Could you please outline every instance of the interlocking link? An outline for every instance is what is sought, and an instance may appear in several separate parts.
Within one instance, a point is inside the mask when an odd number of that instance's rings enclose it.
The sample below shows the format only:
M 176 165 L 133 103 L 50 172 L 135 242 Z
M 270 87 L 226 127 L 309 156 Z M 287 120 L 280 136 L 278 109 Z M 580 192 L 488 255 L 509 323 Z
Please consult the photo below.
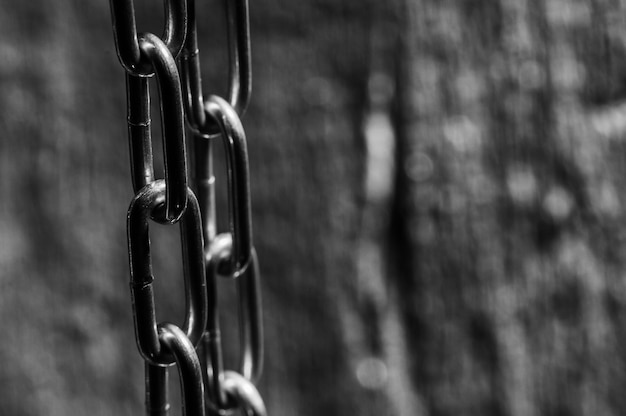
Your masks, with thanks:
M 228 29 L 227 33 L 228 37 L 229 66 L 228 75 L 228 100 L 239 116 L 243 116 L 248 106 L 250 99 L 252 82 L 248 0 L 226 0 L 226 6 Z M 189 19 L 186 40 L 180 60 L 181 66 L 181 75 L 186 96 L 185 100 L 187 119 L 192 129 L 197 130 L 204 135 L 217 133 L 217 127 L 213 124 L 207 125 L 203 97 L 195 12 L 195 0 L 188 0 L 188 9 Z
M 174 358 L 162 352 L 159 336 L 156 330 L 157 325 L 152 284 L 154 279 L 152 270 L 148 220 L 154 210 L 164 202 L 166 186 L 164 180 L 157 180 L 147 185 L 133 198 L 128 213 L 128 240 L 130 260 L 131 290 L 137 342 L 139 350 L 145 360 L 154 365 L 170 365 Z M 188 190 L 189 203 L 180 223 L 183 257 L 186 309 L 186 313 L 183 330 L 189 338 L 194 346 L 198 344 L 202 337 L 206 325 L 207 313 L 207 305 L 205 272 L 203 256 L 203 239 L 201 229 L 201 220 L 197 201 L 193 192 Z
M 207 268 L 208 317 L 207 328 L 203 343 L 204 347 L 204 360 L 207 364 L 208 372 L 207 376 L 208 392 L 216 406 L 220 408 L 227 408 L 227 392 L 223 383 L 224 370 L 219 315 L 217 283 L 217 268 L 220 262 L 231 254 L 232 246 L 232 240 L 229 234 L 220 234 L 212 243 L 208 257 Z M 238 281 L 240 345 L 239 355 L 240 372 L 243 377 L 254 383 L 259 379 L 263 364 L 263 346 L 262 317 L 260 305 L 259 278 L 258 263 L 254 249 L 251 258 L 251 265 L 245 274 L 239 276 Z
M 229 396 L 236 404 L 237 408 L 243 410 L 244 414 L 248 416 L 266 416 L 267 414 L 265 406 L 261 396 L 253 383 L 238 373 L 231 371 L 226 371 L 224 375 L 224 387 Z
M 218 124 L 226 150 L 230 221 L 230 233 L 219 234 L 211 241 L 205 242 L 207 270 L 207 282 L 209 309 L 207 332 L 205 340 L 206 361 L 210 364 L 211 374 L 207 381 L 210 385 L 209 392 L 219 408 L 226 407 L 226 396 L 221 382 L 223 369 L 222 348 L 220 339 L 219 320 L 219 311 L 217 299 L 217 284 L 216 280 L 218 273 L 229 276 L 238 277 L 238 291 L 240 306 L 240 363 L 242 374 L 249 379 L 256 381 L 262 367 L 262 327 L 261 322 L 258 263 L 252 247 L 252 228 L 251 221 L 248 161 L 245 134 L 240 120 L 233 107 L 220 97 L 210 96 L 205 104 L 206 113 Z M 252 261 L 253 267 L 248 267 Z
M 149 33 L 141 35 L 139 42 L 141 51 L 148 59 L 155 71 L 159 90 L 163 136 L 163 147 L 165 166 L 165 178 L 167 185 L 167 194 L 165 204 L 165 218 L 154 218 L 172 223 L 176 222 L 183 213 L 187 199 L 187 178 L 184 116 L 182 102 L 182 90 L 176 63 L 163 42 L 155 35 Z M 129 136 L 131 152 L 131 168 L 135 192 L 154 180 L 154 170 L 152 166 L 152 158 L 150 126 L 150 107 L 148 78 L 127 74 L 127 95 Z
M 147 75 L 151 74 L 150 65 L 142 54 L 137 30 L 133 0 L 110 0 L 114 37 L 119 60 L 127 72 L 136 75 Z M 165 25 L 163 41 L 173 57 L 177 58 L 184 45 L 187 29 L 187 0 L 165 0 Z
M 246 270 L 250 260 L 252 248 L 252 229 L 250 195 L 248 155 L 245 133 L 240 120 L 234 109 L 223 98 L 211 95 L 205 103 L 205 112 L 218 124 L 225 148 L 227 165 L 229 216 L 229 225 L 232 238 L 232 250 L 228 258 L 222 260 L 218 270 L 222 275 L 237 277 Z
M 174 324 L 168 323 L 163 323 L 158 326 L 159 340 L 164 350 L 168 351 L 175 359 L 179 372 L 180 379 L 183 416 L 205 416 L 204 386 L 202 380 L 202 369 L 195 348 L 182 330 Z M 146 367 L 146 404 L 148 416 L 166 416 L 170 406 L 167 397 L 167 368 L 154 368 Z
M 208 325 L 204 343 L 205 362 L 207 362 L 208 404 L 218 409 L 227 409 L 228 405 L 226 391 L 222 383 L 224 371 L 220 336 L 216 281 L 218 274 L 239 278 L 238 292 L 240 307 L 239 315 L 240 323 L 240 360 L 241 370 L 247 379 L 256 381 L 262 368 L 262 330 L 260 306 L 260 293 L 257 289 L 259 276 L 258 267 L 252 244 L 252 232 L 247 147 L 244 129 L 234 108 L 222 98 L 211 95 L 205 103 L 205 113 L 218 125 L 225 148 L 228 176 L 229 218 L 230 232 L 217 235 L 213 240 L 205 241 L 209 311 Z M 206 225 L 206 218 L 204 229 L 213 229 L 213 224 Z M 205 182 L 208 178 L 199 178 Z M 253 267 L 248 267 L 252 261 Z
M 167 367 L 176 363 L 180 374 L 184 415 L 193 416 L 208 414 L 227 415 L 239 410 L 248 415 L 266 416 L 266 409 L 255 385 L 260 376 L 263 363 L 263 334 L 258 260 L 253 246 L 248 157 L 245 131 L 240 120 L 249 104 L 251 89 L 251 59 L 248 0 L 225 0 L 229 59 L 227 99 L 213 95 L 203 96 L 194 0 L 165 0 L 165 24 L 162 36 L 137 32 L 133 0 L 110 0 L 114 36 L 118 58 L 126 72 L 127 116 L 132 182 L 135 195 L 130 205 L 127 220 L 132 303 L 137 345 L 146 365 L 146 407 L 148 416 L 166 416 L 169 412 Z M 149 226 L 150 220 L 165 224 L 180 224 L 186 309 L 183 326 L 157 322 L 153 288 L 154 279 L 151 260 Z M 240 338 L 239 355 L 239 372 L 224 370 L 220 330 L 217 282 L 220 276 L 231 277 L 237 281 Z M 218 234 L 216 225 L 215 182 L 212 157 L 214 141 L 221 138 L 227 159 L 228 231 Z M 164 170 L 164 179 L 157 179 L 154 172 L 151 126 L 149 79 L 155 74 L 160 100 Z M 186 159 L 185 119 L 192 134 L 195 174 L 192 181 L 188 181 Z

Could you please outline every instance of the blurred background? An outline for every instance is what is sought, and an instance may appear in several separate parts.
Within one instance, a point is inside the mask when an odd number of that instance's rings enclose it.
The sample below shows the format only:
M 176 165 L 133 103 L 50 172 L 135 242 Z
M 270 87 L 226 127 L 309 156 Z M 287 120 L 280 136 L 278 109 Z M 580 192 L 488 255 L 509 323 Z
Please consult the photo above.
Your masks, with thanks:
M 623 415 L 626 411 L 626 221 L 626 0 L 312 0 L 302 1 L 250 0 L 254 94 L 244 121 L 249 145 L 255 243 L 262 267 L 267 363 L 259 386 L 271 415 L 529 416 Z M 143 413 L 143 362 L 135 346 L 129 288 L 125 215 L 132 196 L 128 154 L 124 76 L 115 52 L 108 0 L 0 1 L 0 315 L 4 328 L 0 348 L 0 415 L 135 415 Z M 183 314 L 178 228 L 154 226 L 152 232 L 159 320 L 181 321 Z M 225 11 L 220 1 L 196 1 L 205 93 L 226 94 Z M 223 285 L 225 345 L 229 367 L 237 354 L 233 287 Z M 162 2 L 135 0 L 139 30 L 162 33 Z M 159 138 L 157 95 L 153 94 L 155 138 Z M 172 395 L 177 396 L 176 372 L 172 370 Z

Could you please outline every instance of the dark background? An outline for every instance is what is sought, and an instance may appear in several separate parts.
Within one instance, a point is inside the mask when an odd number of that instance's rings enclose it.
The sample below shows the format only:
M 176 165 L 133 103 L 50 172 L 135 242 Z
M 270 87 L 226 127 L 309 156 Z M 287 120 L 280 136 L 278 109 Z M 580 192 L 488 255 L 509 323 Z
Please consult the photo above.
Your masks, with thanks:
M 626 3 L 615 0 L 316 0 L 302 1 L 250 0 L 254 76 L 252 102 L 244 120 L 249 142 L 255 240 L 262 268 L 266 339 L 266 370 L 259 386 L 271 415 L 531 416 L 622 415 L 626 412 L 626 285 L 625 165 L 626 144 Z M 143 363 L 135 347 L 128 283 L 125 213 L 132 197 L 126 137 L 124 75 L 116 57 L 107 0 L 0 1 L 0 314 L 4 328 L 0 345 L 0 415 L 135 415 L 143 413 Z M 183 314 L 177 227 L 153 227 L 153 246 L 159 319 L 179 322 Z M 226 94 L 225 15 L 221 3 L 197 1 L 205 93 Z M 136 0 L 139 29 L 161 33 L 162 7 L 157 1 Z M 226 347 L 230 365 L 236 355 L 233 292 L 224 287 Z

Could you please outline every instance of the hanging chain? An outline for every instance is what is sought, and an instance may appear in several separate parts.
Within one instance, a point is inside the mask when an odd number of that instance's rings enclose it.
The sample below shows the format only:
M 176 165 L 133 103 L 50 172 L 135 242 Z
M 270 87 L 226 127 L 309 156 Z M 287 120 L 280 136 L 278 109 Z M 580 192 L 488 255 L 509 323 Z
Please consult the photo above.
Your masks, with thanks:
M 224 415 L 239 410 L 248 415 L 266 416 L 264 403 L 255 385 L 262 371 L 263 339 L 258 260 L 253 245 L 248 157 L 245 133 L 240 119 L 249 104 L 251 85 L 249 18 L 247 0 L 226 0 L 229 61 L 228 100 L 214 95 L 203 98 L 194 0 L 165 0 L 165 28 L 162 36 L 137 32 L 133 0 L 110 0 L 115 42 L 119 59 L 126 72 L 127 109 L 132 183 L 135 195 L 130 205 L 127 221 L 132 305 L 137 346 L 146 366 L 146 407 L 148 416 L 167 415 L 169 410 L 167 367 L 177 364 L 180 375 L 184 415 Z M 180 224 L 186 311 L 184 324 L 158 323 L 156 315 L 150 247 L 149 220 L 164 224 Z M 224 370 L 220 330 L 217 285 L 219 276 L 236 279 L 239 300 L 240 362 L 238 371 Z M 215 181 L 212 158 L 214 142 L 221 138 L 225 148 L 227 176 L 229 231 L 219 235 L 216 230 Z M 153 165 L 149 81 L 154 75 L 159 89 L 164 167 L 164 179 L 156 179 Z M 188 180 L 185 117 L 192 139 L 191 147 L 195 174 Z

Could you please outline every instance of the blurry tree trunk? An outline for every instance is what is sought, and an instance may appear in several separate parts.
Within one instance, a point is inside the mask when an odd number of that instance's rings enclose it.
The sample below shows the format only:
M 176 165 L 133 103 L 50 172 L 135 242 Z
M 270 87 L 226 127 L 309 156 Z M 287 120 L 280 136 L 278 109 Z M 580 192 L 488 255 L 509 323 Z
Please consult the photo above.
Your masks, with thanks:
M 398 164 L 393 222 L 390 233 L 392 285 L 401 308 L 410 357 L 410 376 L 424 415 L 618 415 L 624 413 L 623 385 L 626 381 L 624 333 L 624 154 L 625 115 L 624 100 L 624 5 L 619 2 L 506 0 L 498 1 L 421 1 L 407 2 L 403 57 L 398 66 L 397 90 Z

